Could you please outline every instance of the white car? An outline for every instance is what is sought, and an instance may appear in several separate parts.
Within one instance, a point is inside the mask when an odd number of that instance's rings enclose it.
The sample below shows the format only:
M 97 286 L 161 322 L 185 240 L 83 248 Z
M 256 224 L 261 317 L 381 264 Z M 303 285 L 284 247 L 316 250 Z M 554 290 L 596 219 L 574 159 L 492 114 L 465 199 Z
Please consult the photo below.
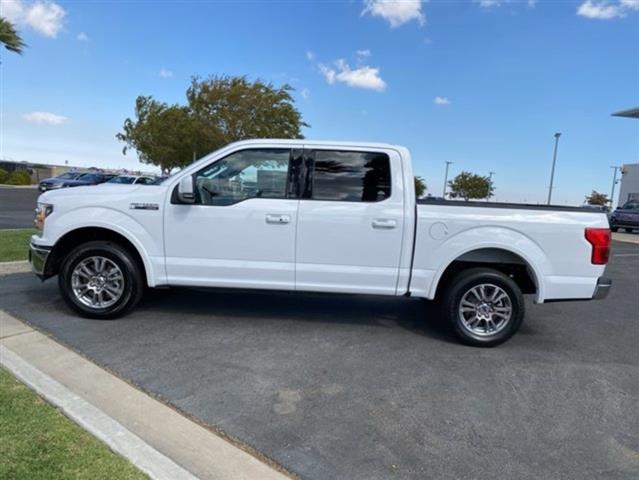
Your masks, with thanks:
M 119 175 L 104 183 L 104 185 L 120 184 L 129 185 L 133 184 L 152 185 L 157 183 L 157 179 L 153 177 L 149 176 L 133 175 Z
M 253 140 L 234 143 L 214 152 L 157 185 L 98 189 L 81 187 L 48 192 L 40 196 L 36 222 L 41 231 L 32 237 L 30 257 L 35 273 L 44 279 L 58 274 L 59 288 L 66 303 L 79 314 L 94 318 L 113 318 L 126 314 L 140 299 L 146 287 L 188 286 L 410 296 L 439 301 L 458 338 L 468 344 L 489 346 L 501 343 L 517 332 L 524 316 L 523 294 L 532 294 L 537 303 L 564 300 L 586 300 L 605 297 L 612 283 L 603 277 L 610 246 L 610 232 L 605 214 L 579 208 L 437 200 L 416 201 L 410 154 L 405 147 L 374 143 L 319 142 L 307 140 Z

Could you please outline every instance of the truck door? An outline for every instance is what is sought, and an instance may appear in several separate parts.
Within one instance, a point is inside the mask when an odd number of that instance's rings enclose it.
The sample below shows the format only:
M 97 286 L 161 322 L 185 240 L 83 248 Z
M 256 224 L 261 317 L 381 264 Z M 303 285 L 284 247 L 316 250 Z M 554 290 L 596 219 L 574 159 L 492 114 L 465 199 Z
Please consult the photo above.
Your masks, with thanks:
M 311 291 L 330 291 L 354 293 L 396 294 L 404 226 L 404 200 L 400 158 L 397 152 L 390 150 L 345 150 L 314 148 L 304 151 L 304 189 L 298 210 L 295 279 L 296 290 Z
M 301 164 L 301 150 L 297 150 L 297 158 L 290 148 L 248 148 L 233 153 L 206 166 L 194 174 L 195 204 L 180 204 L 173 195 L 166 209 L 164 230 L 165 242 L 166 269 L 169 284 L 276 289 L 294 289 L 295 232 L 297 223 L 298 199 L 295 163 Z

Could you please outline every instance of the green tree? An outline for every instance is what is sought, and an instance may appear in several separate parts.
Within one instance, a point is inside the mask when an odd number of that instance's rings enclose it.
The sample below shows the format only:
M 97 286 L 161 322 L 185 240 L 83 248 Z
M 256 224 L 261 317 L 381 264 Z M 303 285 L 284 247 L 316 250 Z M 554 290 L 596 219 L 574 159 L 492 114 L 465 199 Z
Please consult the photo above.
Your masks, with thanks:
M 23 49 L 26 45 L 22 40 L 20 36 L 15 29 L 12 23 L 4 18 L 0 17 L 0 44 L 4 45 L 7 50 L 20 54 L 22 53 Z
M 425 182 L 422 177 L 418 176 L 415 176 L 414 179 L 415 183 L 415 187 L 416 197 L 419 198 L 423 197 L 427 189 L 427 186 Z
M 0 169 L 0 184 L 6 183 L 6 182 L 8 179 L 9 175 L 7 171 L 1 168 Z
M 10 185 L 31 185 L 31 180 L 30 176 L 28 172 L 24 170 L 15 170 L 9 174 L 8 178 L 6 183 Z
M 467 201 L 470 199 L 485 199 L 489 198 L 493 195 L 494 189 L 489 177 L 485 177 L 469 172 L 463 171 L 451 181 L 449 181 L 449 194 L 451 198 L 462 198 Z
M 259 80 L 252 82 L 245 77 L 212 76 L 206 79 L 193 78 L 186 94 L 187 102 L 185 106 L 162 103 L 149 96 L 139 96 L 136 101 L 135 118 L 125 120 L 122 132 L 117 134 L 117 138 L 126 143 L 124 153 L 129 147 L 136 150 L 142 162 L 160 166 L 164 172 L 190 164 L 194 156 L 201 156 L 234 141 L 255 138 L 302 138 L 301 129 L 307 125 L 302 119 L 301 113 L 296 109 L 291 95 L 292 87 L 285 85 L 279 88 Z
M 586 200 L 587 204 L 592 205 L 607 205 L 610 201 L 606 194 L 600 193 L 594 190 L 589 196 L 586 196 Z

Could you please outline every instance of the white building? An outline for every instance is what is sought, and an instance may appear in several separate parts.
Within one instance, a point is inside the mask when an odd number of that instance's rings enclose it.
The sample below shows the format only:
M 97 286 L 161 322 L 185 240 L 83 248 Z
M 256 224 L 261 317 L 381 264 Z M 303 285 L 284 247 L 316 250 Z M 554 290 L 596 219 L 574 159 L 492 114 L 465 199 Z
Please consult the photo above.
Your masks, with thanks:
M 629 164 L 623 166 L 621 170 L 622 174 L 620 182 L 620 191 L 618 201 L 618 205 L 621 206 L 630 200 L 639 201 L 639 163 Z

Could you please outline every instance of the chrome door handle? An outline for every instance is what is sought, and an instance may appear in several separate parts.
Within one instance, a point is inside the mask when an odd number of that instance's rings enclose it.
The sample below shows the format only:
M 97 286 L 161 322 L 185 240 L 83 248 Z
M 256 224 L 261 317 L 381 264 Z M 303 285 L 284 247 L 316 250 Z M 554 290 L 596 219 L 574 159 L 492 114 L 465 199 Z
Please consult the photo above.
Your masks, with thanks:
M 266 223 L 273 224 L 286 224 L 290 223 L 291 219 L 292 218 L 288 215 L 272 214 L 267 214 L 266 217 Z
M 374 219 L 372 222 L 372 227 L 378 229 L 392 229 L 396 228 L 397 224 L 397 221 L 393 219 Z

